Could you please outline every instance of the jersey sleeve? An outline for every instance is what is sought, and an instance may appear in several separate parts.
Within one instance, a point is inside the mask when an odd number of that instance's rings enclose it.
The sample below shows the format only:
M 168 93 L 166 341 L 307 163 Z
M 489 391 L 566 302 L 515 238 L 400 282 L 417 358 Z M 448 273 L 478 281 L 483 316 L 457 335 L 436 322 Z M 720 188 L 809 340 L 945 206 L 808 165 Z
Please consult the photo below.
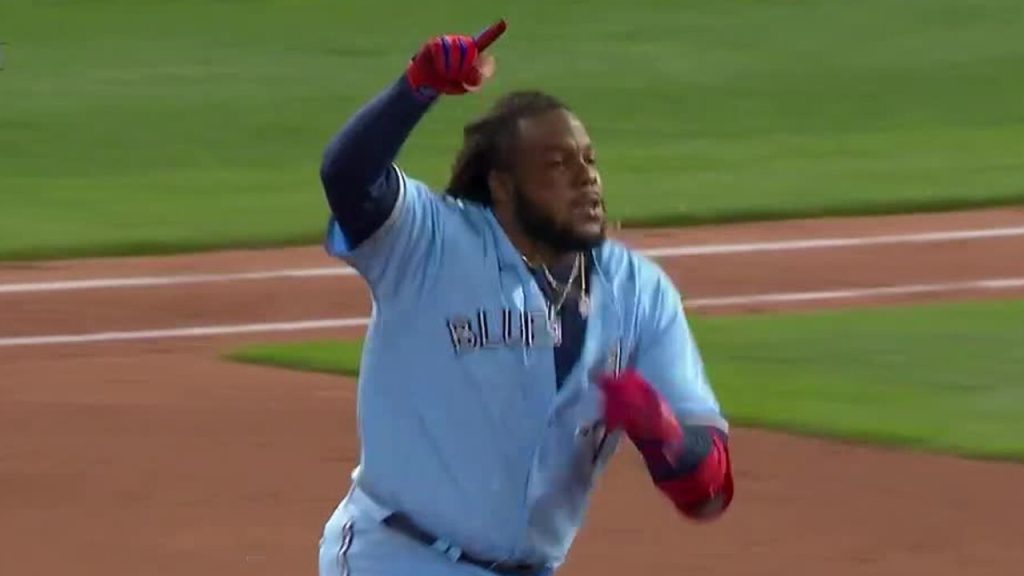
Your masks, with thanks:
M 681 425 L 706 425 L 728 432 L 728 424 L 721 412 L 719 403 L 709 382 L 698 346 L 690 329 L 679 292 L 666 274 L 652 263 L 647 263 L 642 285 L 641 312 L 638 316 L 639 323 L 637 345 L 634 355 L 633 367 L 654 386 L 673 410 Z
M 342 229 L 335 217 L 329 219 L 324 245 L 326 253 L 351 265 L 366 281 L 378 302 L 392 302 L 402 298 L 411 299 L 423 294 L 425 286 L 431 279 L 432 272 L 437 270 L 441 250 L 442 228 L 441 199 L 422 182 L 409 177 L 394 163 L 386 177 L 397 179 L 398 195 L 390 215 L 369 237 L 354 247 L 350 246 Z

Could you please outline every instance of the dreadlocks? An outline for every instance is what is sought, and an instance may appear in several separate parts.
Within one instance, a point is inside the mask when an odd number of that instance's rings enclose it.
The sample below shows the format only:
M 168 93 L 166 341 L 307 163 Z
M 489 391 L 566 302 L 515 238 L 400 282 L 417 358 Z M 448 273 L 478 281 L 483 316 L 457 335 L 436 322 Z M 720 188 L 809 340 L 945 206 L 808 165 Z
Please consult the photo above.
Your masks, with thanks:
M 484 116 L 465 126 L 462 150 L 456 156 L 447 190 L 448 195 L 489 206 L 492 202 L 488 179 L 490 172 L 495 169 L 511 169 L 511 153 L 517 134 L 519 121 L 555 110 L 568 110 L 567 106 L 555 97 L 539 91 L 519 91 L 507 94 L 498 100 Z

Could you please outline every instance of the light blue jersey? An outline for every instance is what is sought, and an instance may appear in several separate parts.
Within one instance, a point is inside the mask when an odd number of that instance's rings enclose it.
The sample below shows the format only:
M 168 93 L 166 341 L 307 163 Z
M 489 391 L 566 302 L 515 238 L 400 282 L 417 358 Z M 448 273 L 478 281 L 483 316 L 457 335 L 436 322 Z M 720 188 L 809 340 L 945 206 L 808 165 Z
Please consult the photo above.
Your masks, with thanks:
M 666 274 L 652 262 L 610 239 L 595 251 L 586 333 L 579 362 L 556 391 L 553 338 L 544 297 L 525 264 L 488 208 L 437 194 L 398 171 L 402 189 L 391 217 L 373 236 L 350 251 L 339 227 L 332 219 L 325 245 L 328 252 L 353 266 L 370 286 L 374 301 L 358 381 L 358 427 L 363 447 L 351 490 L 325 528 L 320 573 L 451 575 L 482 573 L 379 525 L 388 512 L 402 511 L 424 529 L 479 557 L 561 565 L 582 521 L 593 482 L 619 444 L 620 432 L 607 433 L 601 424 L 601 397 L 595 375 L 633 367 L 655 386 L 683 423 L 726 427 L 684 315 L 679 294 Z

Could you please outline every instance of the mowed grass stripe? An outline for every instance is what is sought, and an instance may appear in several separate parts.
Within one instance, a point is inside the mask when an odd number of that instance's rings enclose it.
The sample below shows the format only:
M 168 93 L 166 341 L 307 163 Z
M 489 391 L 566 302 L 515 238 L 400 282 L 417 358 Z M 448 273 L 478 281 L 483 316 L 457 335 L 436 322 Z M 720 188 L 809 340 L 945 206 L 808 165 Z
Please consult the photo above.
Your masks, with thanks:
M 580 19 L 575 7 L 530 0 L 502 7 L 511 28 L 493 49 L 500 63 L 497 79 L 482 95 L 441 101 L 417 130 L 399 158 L 407 172 L 442 187 L 460 138 L 460 127 L 506 89 L 540 87 L 561 96 L 581 114 L 595 139 L 613 216 L 629 223 L 671 223 L 951 208 L 1024 202 L 1024 74 L 1024 4 L 1013 0 L 987 0 L 967 6 L 954 0 L 782 3 L 594 0 Z M 311 0 L 243 6 L 233 3 L 94 0 L 76 3 L 14 3 L 3 11 L 2 39 L 8 42 L 0 90 L 0 259 L 163 252 L 317 242 L 327 214 L 316 172 L 326 140 L 357 106 L 399 75 L 409 56 L 432 33 L 477 30 L 499 16 L 488 3 L 453 0 L 443 12 L 423 3 L 398 2 L 385 11 L 372 4 Z
M 1024 460 L 1024 301 L 990 301 L 826 312 L 720 317 L 694 316 L 691 321 L 710 374 L 728 417 L 734 423 L 982 458 Z M 305 343 L 260 345 L 245 348 L 230 354 L 236 360 L 290 368 L 356 375 L 361 353 L 361 342 L 318 341 Z

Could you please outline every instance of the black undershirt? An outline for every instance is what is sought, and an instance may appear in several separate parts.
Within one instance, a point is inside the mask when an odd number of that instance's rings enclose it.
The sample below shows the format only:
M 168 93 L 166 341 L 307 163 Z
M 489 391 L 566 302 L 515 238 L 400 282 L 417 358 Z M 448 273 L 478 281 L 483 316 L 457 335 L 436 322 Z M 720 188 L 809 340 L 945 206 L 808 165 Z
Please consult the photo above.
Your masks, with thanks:
M 579 360 L 585 335 L 587 319 L 582 316 L 580 305 L 580 292 L 581 286 L 580 277 L 577 276 L 560 310 L 561 328 L 561 343 L 554 348 L 556 379 L 556 389 L 561 389 L 565 379 Z M 557 302 L 560 292 L 556 293 L 556 289 L 551 287 L 541 267 L 530 267 L 531 273 L 550 304 Z M 550 270 L 552 276 L 564 287 L 571 274 L 572 262 Z M 591 263 L 587 257 L 583 273 L 587 275 L 587 284 L 589 292 Z

